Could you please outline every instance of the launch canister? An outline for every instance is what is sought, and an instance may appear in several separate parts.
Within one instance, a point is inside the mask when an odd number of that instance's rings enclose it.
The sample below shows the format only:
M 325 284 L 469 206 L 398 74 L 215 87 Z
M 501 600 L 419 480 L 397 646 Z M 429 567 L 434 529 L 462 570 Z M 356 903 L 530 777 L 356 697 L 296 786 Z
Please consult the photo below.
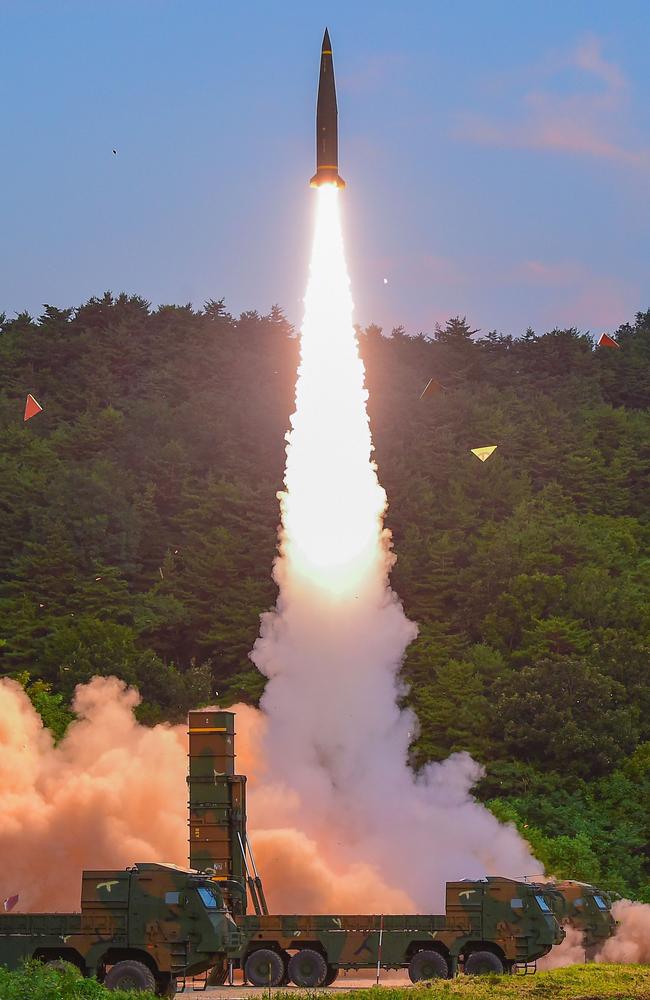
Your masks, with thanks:
M 337 106 L 332 51 L 328 30 L 326 28 L 322 45 L 316 119 L 316 172 L 310 182 L 311 186 L 318 187 L 324 184 L 334 184 L 339 188 L 344 188 L 345 184 L 338 172 L 338 139 Z

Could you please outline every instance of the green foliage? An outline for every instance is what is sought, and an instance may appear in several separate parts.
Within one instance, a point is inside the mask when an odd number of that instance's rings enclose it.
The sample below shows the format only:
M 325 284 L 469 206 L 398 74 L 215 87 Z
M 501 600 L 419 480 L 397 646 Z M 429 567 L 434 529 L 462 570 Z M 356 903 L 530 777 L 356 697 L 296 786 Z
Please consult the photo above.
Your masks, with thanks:
M 83 978 L 73 966 L 67 965 L 61 970 L 46 967 L 39 962 L 30 961 L 21 969 L 12 973 L 0 965 L 0 997 L 4 1000 L 133 1000 L 134 993 L 122 991 L 108 991 L 97 980 Z M 153 994 L 145 993 L 138 993 L 139 1000 L 154 1000 Z
M 74 716 L 67 706 L 62 693 L 53 694 L 51 685 L 41 679 L 31 680 L 28 671 L 22 671 L 16 675 L 14 679 L 21 684 L 44 723 L 51 731 L 56 741 L 61 740 Z
M 388 517 L 398 559 L 391 582 L 420 631 L 403 665 L 404 697 L 420 718 L 412 749 L 415 766 L 467 749 L 487 768 L 478 795 L 511 817 L 534 844 L 537 856 L 560 874 L 597 878 L 625 893 L 650 898 L 650 682 L 647 668 L 650 651 L 650 310 L 616 332 L 621 351 L 594 349 L 591 339 L 574 330 L 481 337 L 459 316 L 427 337 L 383 336 L 376 326 L 360 332 L 376 458 L 390 502 Z M 232 317 L 218 299 L 197 312 L 188 306 L 153 309 L 142 298 L 107 294 L 71 311 L 46 306 L 41 317 L 2 318 L 0 418 L 0 672 L 19 676 L 56 737 L 64 731 L 74 685 L 96 674 L 116 674 L 142 690 L 141 720 L 180 719 L 192 704 L 258 700 L 265 683 L 248 659 L 262 613 L 276 601 L 272 576 L 286 431 L 292 413 L 298 345 L 279 308 Z M 45 410 L 25 425 L 22 416 L 26 392 L 33 392 Z M 469 449 L 490 443 L 499 448 L 483 465 Z M 446 390 L 419 400 L 429 376 Z
M 440 1000 L 457 997 L 467 1000 L 538 1000 L 545 997 L 555 1000 L 646 1000 L 650 993 L 650 970 L 647 966 L 591 964 L 573 966 L 546 972 L 538 972 L 533 976 L 509 975 L 459 976 L 452 980 L 435 980 L 414 986 L 373 986 L 369 989 L 344 990 L 339 986 L 335 994 L 338 1000 Z M 276 990 L 275 1000 L 289 1000 L 296 993 Z M 305 1000 L 313 1000 L 324 994 L 314 991 L 300 991 Z

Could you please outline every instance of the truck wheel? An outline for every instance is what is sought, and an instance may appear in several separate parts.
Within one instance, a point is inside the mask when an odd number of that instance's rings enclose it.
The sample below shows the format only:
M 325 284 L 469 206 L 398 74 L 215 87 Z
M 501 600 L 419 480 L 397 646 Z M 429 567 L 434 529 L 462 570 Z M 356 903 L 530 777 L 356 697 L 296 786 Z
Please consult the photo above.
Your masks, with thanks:
M 278 953 L 270 949 L 258 949 L 249 955 L 245 963 L 245 972 L 246 978 L 253 986 L 268 987 L 276 987 L 281 985 L 286 973 L 285 963 Z
M 288 970 L 289 978 L 296 986 L 307 988 L 317 987 L 324 984 L 328 974 L 328 966 L 324 957 L 318 952 L 312 949 L 305 948 L 300 950 L 291 957 Z
M 503 974 L 505 970 L 504 965 L 499 956 L 489 951 L 476 951 L 471 953 L 465 961 L 464 966 L 465 973 L 469 975 L 483 975 L 491 973 Z
M 153 973 L 145 964 L 135 960 L 125 960 L 114 964 L 104 979 L 104 985 L 108 990 L 147 991 L 155 994 L 156 988 L 156 981 Z
M 432 950 L 423 950 L 416 953 L 411 960 L 408 969 L 409 977 L 412 983 L 416 983 L 420 981 L 438 978 L 449 979 L 449 966 L 444 956 L 437 952 Z
M 323 986 L 329 986 L 333 984 L 338 977 L 339 973 L 339 968 L 328 964 L 327 969 L 327 975 L 324 981 Z

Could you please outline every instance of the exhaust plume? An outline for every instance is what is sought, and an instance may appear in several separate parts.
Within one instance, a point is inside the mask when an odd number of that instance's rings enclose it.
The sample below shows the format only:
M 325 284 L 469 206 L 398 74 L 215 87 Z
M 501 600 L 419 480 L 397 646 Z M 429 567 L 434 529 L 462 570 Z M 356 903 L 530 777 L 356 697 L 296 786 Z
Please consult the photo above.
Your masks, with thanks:
M 565 929 L 566 936 L 560 944 L 553 947 L 549 953 L 537 961 L 536 966 L 539 971 L 548 971 L 554 969 L 579 964 L 586 963 L 586 955 L 582 932 L 569 924 Z
M 263 811 L 255 807 L 255 828 L 262 830 L 296 829 L 318 842 L 321 857 L 335 867 L 364 862 L 408 895 L 411 905 L 427 910 L 442 905 L 445 880 L 496 873 L 519 877 L 537 867 L 513 827 L 502 825 L 469 794 L 482 769 L 466 754 L 455 754 L 443 763 L 430 765 L 416 778 L 408 766 L 408 747 L 417 729 L 413 713 L 398 706 L 403 692 L 398 675 L 406 647 L 416 634 L 388 580 L 394 560 L 390 536 L 383 523 L 387 497 L 378 480 L 366 407 L 367 393 L 352 317 L 353 307 L 341 232 L 337 188 L 327 185 L 318 189 L 317 218 L 301 336 L 301 357 L 296 388 L 296 408 L 287 437 L 285 490 L 279 495 L 282 521 L 274 575 L 280 590 L 276 609 L 262 616 L 261 631 L 251 657 L 269 679 L 261 704 L 265 717 L 263 751 L 266 767 Z
M 140 695 L 116 678 L 96 678 L 76 689 L 73 707 L 78 716 L 57 746 L 22 688 L 14 680 L 0 679 L 0 856 L 0 898 L 20 895 L 15 912 L 79 909 L 80 883 L 82 869 L 122 868 L 139 861 L 165 861 L 184 866 L 187 862 L 186 727 L 162 724 L 151 728 L 140 725 L 132 714 Z M 364 897 L 372 907 L 380 908 L 384 898 L 399 909 L 405 897 L 384 884 L 368 866 L 360 862 L 340 871 L 329 867 L 315 841 L 296 830 L 265 831 L 253 839 L 275 902 L 280 908 L 298 905 L 315 912 L 335 909 L 338 899 L 348 908 Z M 253 808 L 267 812 L 270 804 L 258 775 L 262 715 L 244 705 L 235 707 L 240 731 L 238 742 L 240 769 L 249 775 Z
M 20 685 L 8 679 L 0 680 L 0 853 L 4 861 L 0 869 L 0 895 L 19 893 L 19 909 L 24 911 L 78 909 L 82 868 L 124 867 L 140 859 L 184 863 L 186 828 L 184 793 L 186 766 L 186 743 L 185 726 L 158 725 L 152 729 L 139 725 L 132 714 L 140 696 L 116 678 L 94 678 L 90 683 L 77 688 L 73 705 L 78 717 L 57 747 Z
M 611 909 L 618 924 L 615 934 L 604 945 L 597 957 L 597 961 L 630 964 L 650 964 L 650 905 L 628 900 L 618 900 Z

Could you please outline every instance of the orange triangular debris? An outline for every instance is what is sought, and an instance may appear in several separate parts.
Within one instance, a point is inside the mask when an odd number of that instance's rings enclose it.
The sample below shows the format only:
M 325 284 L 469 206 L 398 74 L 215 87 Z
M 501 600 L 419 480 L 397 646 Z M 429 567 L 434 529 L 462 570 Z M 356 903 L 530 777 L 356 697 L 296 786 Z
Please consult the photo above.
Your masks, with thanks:
M 597 345 L 611 348 L 620 349 L 620 346 L 612 337 L 605 333 L 600 335 L 598 340 Z
M 444 386 L 431 377 L 420 395 L 419 399 L 423 399 L 424 397 L 440 391 L 444 390 Z
M 497 444 L 492 446 L 487 446 L 475 448 L 471 449 L 472 454 L 474 454 L 480 461 L 485 462 L 493 453 L 497 449 Z
M 28 393 L 26 401 L 24 415 L 24 421 L 27 421 L 38 413 L 43 409 L 32 395 Z

